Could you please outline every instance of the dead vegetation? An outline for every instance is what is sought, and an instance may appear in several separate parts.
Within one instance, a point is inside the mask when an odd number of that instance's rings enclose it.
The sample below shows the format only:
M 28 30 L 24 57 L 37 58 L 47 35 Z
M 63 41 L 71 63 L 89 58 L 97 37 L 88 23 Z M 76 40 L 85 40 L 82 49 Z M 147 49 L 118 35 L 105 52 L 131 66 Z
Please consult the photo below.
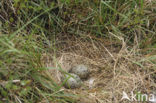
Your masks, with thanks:
M 75 98 L 78 103 L 126 103 L 129 101 L 121 101 L 123 90 L 130 95 L 131 90 L 135 93 L 141 92 L 142 93 L 152 93 L 156 88 L 156 51 L 156 12 L 156 4 L 155 0 L 108 0 L 45 0 L 0 0 L 0 69 L 0 76 L 2 79 L 0 85 L 0 101 L 12 103 L 16 102 L 35 103 L 39 102 L 44 103 L 74 103 Z M 88 78 L 80 89 L 65 89 L 62 85 L 61 80 L 61 76 L 64 71 L 67 71 L 76 64 L 85 64 L 89 66 L 90 74 Z M 13 81 L 20 80 L 20 83 L 9 82 L 7 81 Z M 9 84 L 8 88 L 2 84 Z M 70 95 L 74 93 L 77 97 Z
M 123 91 L 127 92 L 125 93 L 130 93 L 131 91 L 144 93 L 153 93 L 153 92 L 156 88 L 155 81 L 155 77 L 152 76 L 156 74 L 155 65 L 149 59 L 145 60 L 145 58 L 149 58 L 142 55 L 139 53 L 139 49 L 135 46 L 130 50 L 127 49 L 131 48 L 127 46 L 125 42 L 121 41 L 119 46 L 118 44 L 115 45 L 112 41 L 112 44 L 107 42 L 108 40 L 103 39 L 97 41 L 95 38 L 91 38 L 91 36 L 89 40 L 79 37 L 71 37 L 68 39 L 58 38 L 63 42 L 57 44 L 57 42 L 56 42 L 58 50 L 56 54 L 55 60 L 54 58 L 49 59 L 49 62 L 45 64 L 49 67 L 54 67 L 58 68 L 60 66 L 63 70 L 67 71 L 72 67 L 77 64 L 85 64 L 89 66 L 90 72 L 90 76 L 89 76 L 87 81 L 84 81 L 84 85 L 79 89 L 68 89 L 62 88 L 65 90 L 64 91 L 72 93 L 78 95 L 78 99 L 77 103 L 120 103 L 120 102 L 124 103 L 125 102 L 121 100 Z M 49 76 L 55 77 L 55 79 L 59 85 L 61 83 L 60 78 L 61 72 L 60 74 L 59 70 L 55 69 L 56 70 L 49 70 L 51 74 Z M 126 100 L 125 103 L 126 103 L 128 102 Z M 48 64 L 51 63 L 53 64 Z

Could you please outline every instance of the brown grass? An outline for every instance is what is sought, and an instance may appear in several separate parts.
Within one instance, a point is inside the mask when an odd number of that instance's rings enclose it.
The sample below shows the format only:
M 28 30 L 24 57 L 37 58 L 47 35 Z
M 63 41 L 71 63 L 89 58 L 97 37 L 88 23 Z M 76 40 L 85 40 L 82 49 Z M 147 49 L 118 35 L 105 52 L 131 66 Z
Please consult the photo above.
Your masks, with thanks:
M 84 85 L 79 89 L 71 89 L 73 90 L 63 88 L 65 92 L 70 92 L 79 96 L 77 102 L 78 103 L 126 103 L 129 101 L 121 101 L 122 93 L 124 91 L 128 93 L 132 91 L 135 93 L 139 91 L 142 93 L 151 93 L 153 92 L 151 91 L 156 89 L 155 80 L 154 82 L 155 77 L 152 75 L 155 75 L 156 71 L 154 68 L 155 64 L 147 60 L 143 60 L 143 59 L 148 58 L 143 55 L 139 53 L 139 50 L 137 46 L 131 47 L 127 46 L 123 39 L 118 37 L 119 41 L 118 43 L 114 43 L 113 40 L 100 39 L 95 37 L 89 36 L 76 37 L 74 36 L 70 36 L 66 37 L 57 37 L 56 46 L 58 49 L 55 56 L 51 54 L 46 54 L 45 56 L 46 60 L 45 65 L 48 67 L 54 67 L 58 68 L 60 64 L 61 68 L 67 71 L 72 67 L 77 64 L 84 64 L 89 66 L 90 74 L 88 78 L 88 80 L 84 81 Z M 56 82 L 60 83 L 60 77 L 61 73 L 57 70 L 49 70 L 51 74 L 49 74 Z M 93 84 L 90 80 L 94 80 Z M 108 41 L 112 41 L 113 42 L 108 42 Z M 142 60 L 142 62 L 138 62 L 141 61 Z M 61 41 L 63 42 L 58 42 Z

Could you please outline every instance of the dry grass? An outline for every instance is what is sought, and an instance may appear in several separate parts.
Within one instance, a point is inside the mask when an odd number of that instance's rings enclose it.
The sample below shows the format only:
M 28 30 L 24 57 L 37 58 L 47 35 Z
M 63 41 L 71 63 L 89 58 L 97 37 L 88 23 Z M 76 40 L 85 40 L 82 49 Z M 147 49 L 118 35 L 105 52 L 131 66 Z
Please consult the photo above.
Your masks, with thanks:
M 154 80 L 155 78 L 151 76 L 156 73 L 155 68 L 154 70 L 155 65 L 151 62 L 145 60 L 141 62 L 138 62 L 146 58 L 144 55 L 139 54 L 139 48 L 138 50 L 136 46 L 134 48 L 133 46 L 131 50 L 127 50 L 131 47 L 128 47 L 124 41 L 119 42 L 115 44 L 112 42 L 113 43 L 107 42 L 108 40 L 102 39 L 97 41 L 98 38 L 90 37 L 90 40 L 86 40 L 85 37 L 59 37 L 58 36 L 57 41 L 63 41 L 60 43 L 61 42 L 56 43 L 58 49 L 56 55 L 56 59 L 52 58 L 51 57 L 51 61 L 49 57 L 48 62 L 44 63 L 49 67 L 54 67 L 58 68 L 59 64 L 63 70 L 67 71 L 72 67 L 77 64 L 85 64 L 89 66 L 90 71 L 90 75 L 88 78 L 88 80 L 84 81 L 84 85 L 79 89 L 71 90 L 63 88 L 66 92 L 71 92 L 75 94 L 80 96 L 78 99 L 79 103 L 119 103 L 121 102 L 122 92 L 124 91 L 128 93 L 132 92 L 130 91 L 145 93 L 152 93 L 152 92 L 156 87 Z M 55 77 L 56 82 L 57 80 L 59 85 L 60 82 L 60 77 L 61 73 L 59 73 L 59 71 L 55 69 L 56 70 L 50 70 L 51 75 L 49 75 L 53 78 Z M 127 101 L 124 102 L 127 103 Z
M 120 102 L 123 91 L 130 93 L 130 91 L 145 93 L 150 93 L 156 89 L 156 61 L 156 12 L 156 0 L 45 0 L 0 0 L 0 69 L 0 78 L 2 79 L 0 85 L 0 103 L 5 101 L 11 102 L 21 102 L 32 103 L 40 101 L 42 103 L 48 103 L 51 101 L 54 103 L 73 103 L 74 100 L 71 97 L 70 93 L 78 95 L 77 102 L 80 103 L 118 103 Z M 63 87 L 55 84 L 55 83 L 62 84 L 60 79 L 63 72 L 59 70 L 62 69 L 67 72 L 72 67 L 77 64 L 87 64 L 90 70 L 90 75 L 81 88 L 73 90 L 63 88 Z M 20 80 L 21 84 L 7 81 Z M 5 86 L 2 84 L 9 84 L 10 87 Z M 63 91 L 68 92 L 65 95 Z M 25 86 L 22 85 L 24 81 Z M 50 69 L 48 71 L 46 67 Z

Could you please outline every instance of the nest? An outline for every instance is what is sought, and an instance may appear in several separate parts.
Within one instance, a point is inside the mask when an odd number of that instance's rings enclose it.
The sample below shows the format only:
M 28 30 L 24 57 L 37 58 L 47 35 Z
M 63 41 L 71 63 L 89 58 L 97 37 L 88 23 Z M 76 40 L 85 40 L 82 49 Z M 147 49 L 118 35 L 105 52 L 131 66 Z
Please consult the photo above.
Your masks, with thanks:
M 89 36 L 90 39 L 86 39 L 85 37 L 76 37 L 74 36 L 70 37 L 58 37 L 57 40 L 56 44 L 57 50 L 56 55 L 50 55 L 54 53 L 43 55 L 46 59 L 44 64 L 48 67 L 52 67 L 64 69 L 62 70 L 67 71 L 72 67 L 78 64 L 84 64 L 88 66 L 90 71 L 91 71 L 87 81 L 83 81 L 85 82 L 81 88 L 72 90 L 63 88 L 67 92 L 72 92 L 72 93 L 80 96 L 77 101 L 79 103 L 117 103 L 121 102 L 123 103 L 127 103 L 127 101 L 121 101 L 123 91 L 124 91 L 129 94 L 132 91 L 136 92 L 140 91 L 142 93 L 150 93 L 154 90 L 155 90 L 156 85 L 155 84 L 155 79 L 153 75 L 155 75 L 154 64 L 151 62 L 146 60 L 142 61 L 140 61 L 146 57 L 138 53 L 138 49 L 137 51 L 135 46 L 134 49 L 128 50 L 128 47 L 125 42 L 121 41 L 117 42 L 118 43 L 112 42 L 107 42 L 111 40 L 103 39 L 97 39 L 99 38 Z M 60 79 L 62 75 L 58 69 L 50 69 L 49 71 L 48 69 L 49 76 L 59 84 L 61 83 Z

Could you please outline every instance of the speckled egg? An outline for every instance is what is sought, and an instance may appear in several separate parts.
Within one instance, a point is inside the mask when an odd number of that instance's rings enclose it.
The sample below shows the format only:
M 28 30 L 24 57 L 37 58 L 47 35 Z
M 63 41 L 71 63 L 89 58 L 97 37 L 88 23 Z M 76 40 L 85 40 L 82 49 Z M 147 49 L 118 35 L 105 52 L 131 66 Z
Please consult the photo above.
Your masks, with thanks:
M 89 72 L 88 67 L 82 64 L 80 65 L 78 65 L 72 68 L 71 68 L 69 72 L 72 73 L 76 74 L 77 75 L 82 79 L 87 79 L 88 75 L 89 77 Z
M 64 83 L 65 88 L 69 88 L 67 89 L 71 88 L 70 89 L 80 88 L 82 83 L 82 82 L 79 76 L 75 74 L 71 73 L 67 74 L 66 73 L 65 78 L 64 76 L 62 80 L 64 81 L 67 80 L 65 84 Z

